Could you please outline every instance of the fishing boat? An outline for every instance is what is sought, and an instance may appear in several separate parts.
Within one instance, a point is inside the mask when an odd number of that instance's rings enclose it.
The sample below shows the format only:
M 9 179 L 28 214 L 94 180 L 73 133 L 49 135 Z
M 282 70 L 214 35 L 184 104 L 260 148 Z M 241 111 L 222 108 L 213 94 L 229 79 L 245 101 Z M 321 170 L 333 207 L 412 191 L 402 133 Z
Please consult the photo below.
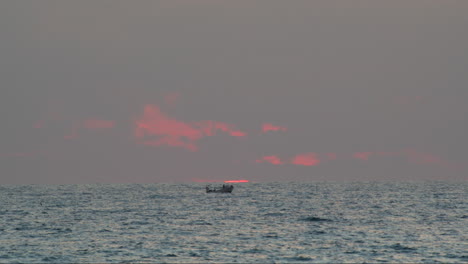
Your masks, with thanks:
M 206 186 L 206 192 L 209 193 L 232 193 L 232 191 L 234 188 L 234 186 L 232 185 L 226 185 L 224 184 L 220 187 L 213 187 L 209 185 Z

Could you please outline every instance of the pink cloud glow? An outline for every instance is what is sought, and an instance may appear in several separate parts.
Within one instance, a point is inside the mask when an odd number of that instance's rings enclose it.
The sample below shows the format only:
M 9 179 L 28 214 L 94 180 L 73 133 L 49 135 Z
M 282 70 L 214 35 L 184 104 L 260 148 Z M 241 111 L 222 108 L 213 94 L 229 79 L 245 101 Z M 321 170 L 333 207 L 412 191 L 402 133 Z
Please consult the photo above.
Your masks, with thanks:
M 353 157 L 357 159 L 364 160 L 369 160 L 369 156 L 372 155 L 372 152 L 355 152 L 354 154 L 353 152 Z
M 278 156 L 273 155 L 271 156 L 265 156 L 260 159 L 257 159 L 256 162 L 259 163 L 267 162 L 276 165 L 280 165 L 284 164 Z
M 287 131 L 287 129 L 286 127 L 276 126 L 270 123 L 264 123 L 262 126 L 262 132 L 265 133 L 269 131 Z
M 234 137 L 245 137 L 247 134 L 235 128 L 235 126 L 230 124 L 208 120 L 208 121 L 193 122 L 191 123 L 181 121 L 170 117 L 161 111 L 159 107 L 155 105 L 146 105 L 142 116 L 135 123 L 136 125 L 134 135 L 137 139 L 142 139 L 148 137 L 158 137 L 154 140 L 145 140 L 140 143 L 148 145 L 155 146 L 166 145 L 176 147 L 181 147 L 191 151 L 196 151 L 198 148 L 196 144 L 203 137 L 216 135 L 216 131 L 222 131 Z
M 291 159 L 291 164 L 307 166 L 315 166 L 319 164 L 320 162 L 316 153 L 303 153 L 305 154 L 301 154 L 297 155 Z
M 431 164 L 448 165 L 448 162 L 447 162 L 443 160 L 439 157 L 435 155 L 427 153 L 420 152 L 412 149 L 408 149 L 403 152 L 407 157 L 410 162 L 418 164 Z

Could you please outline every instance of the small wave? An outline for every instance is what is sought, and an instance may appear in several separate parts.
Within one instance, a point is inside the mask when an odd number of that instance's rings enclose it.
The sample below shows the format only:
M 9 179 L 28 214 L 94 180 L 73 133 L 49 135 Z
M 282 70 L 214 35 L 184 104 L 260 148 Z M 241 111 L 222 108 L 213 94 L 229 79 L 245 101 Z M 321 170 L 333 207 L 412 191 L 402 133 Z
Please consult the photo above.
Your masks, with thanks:
M 273 232 L 269 233 L 266 234 L 262 236 L 265 238 L 278 238 L 278 234 Z
M 212 225 L 214 224 L 201 220 L 196 220 L 198 221 L 193 221 L 187 224 L 190 225 Z
M 307 232 L 308 234 L 317 235 L 321 235 L 326 233 L 325 231 L 317 230 L 314 230 Z
M 405 246 L 400 244 L 401 243 L 397 243 L 390 246 L 390 248 L 391 248 L 398 251 L 413 251 L 417 249 L 414 248 Z
M 126 208 L 122 208 L 120 209 L 115 209 L 109 210 L 103 209 L 105 210 L 92 210 L 91 213 L 94 214 L 111 214 L 128 213 L 136 211 L 134 209 Z
M 332 222 L 332 220 L 324 218 L 317 217 L 311 216 L 309 217 L 304 218 L 300 219 L 303 221 L 316 222 Z
M 122 223 L 122 226 L 131 226 L 131 227 L 143 225 L 148 225 L 152 223 L 145 221 L 129 221 L 131 222 L 126 222 Z
M 141 221 L 135 220 L 137 221 L 132 221 L 128 224 L 133 225 L 147 225 L 151 224 L 150 222 L 146 221 Z
M 76 251 L 78 255 L 85 255 L 89 254 L 89 250 L 87 249 L 81 249 Z
M 55 231 L 57 233 L 68 233 L 72 232 L 72 229 L 68 228 L 52 228 L 51 230 Z
M 453 254 L 447 254 L 443 257 L 454 259 L 460 259 L 466 261 L 464 260 L 468 260 L 468 255 L 464 255 L 460 256 Z
M 25 226 L 22 226 L 14 228 L 14 230 L 19 231 L 25 230 L 29 230 L 32 228 Z
M 267 213 L 262 216 L 272 217 L 283 216 L 284 214 L 285 213 L 281 213 L 275 212 L 277 213 Z
M 156 194 L 148 196 L 149 199 L 173 199 L 174 197 L 175 196 L 167 195 Z
M 309 261 L 314 259 L 310 256 L 301 254 L 296 256 L 292 258 L 291 259 L 291 260 L 298 261 Z
M 264 250 L 257 248 L 253 248 L 248 250 L 242 252 L 244 253 L 251 254 L 255 254 L 259 253 L 264 252 Z
M 58 258 L 60 257 L 54 256 L 47 256 L 43 258 L 42 261 L 47 262 L 54 262 L 60 259 Z

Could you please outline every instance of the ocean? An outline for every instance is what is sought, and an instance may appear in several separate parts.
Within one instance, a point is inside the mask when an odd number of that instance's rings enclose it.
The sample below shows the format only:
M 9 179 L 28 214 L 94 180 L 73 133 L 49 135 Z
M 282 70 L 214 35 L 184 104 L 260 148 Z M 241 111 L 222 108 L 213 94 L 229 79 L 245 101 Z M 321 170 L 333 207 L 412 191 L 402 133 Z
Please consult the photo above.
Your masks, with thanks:
M 103 184 L 77 185 L 0 185 L 0 263 L 123 263 L 127 262 L 164 263 L 375 263 L 381 262 L 400 263 L 468 263 L 468 208 L 467 204 L 468 182 L 451 183 L 447 182 L 379 183 L 375 182 L 329 183 L 316 183 L 237 183 L 232 194 L 206 193 L 204 184 Z

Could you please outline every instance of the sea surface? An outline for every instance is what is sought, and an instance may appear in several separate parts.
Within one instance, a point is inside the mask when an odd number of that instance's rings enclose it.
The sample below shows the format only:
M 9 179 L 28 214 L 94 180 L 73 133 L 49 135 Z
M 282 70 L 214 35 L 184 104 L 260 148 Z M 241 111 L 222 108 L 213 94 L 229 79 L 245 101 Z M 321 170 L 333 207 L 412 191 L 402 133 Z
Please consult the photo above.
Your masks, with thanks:
M 0 185 L 0 263 L 120 263 L 127 262 L 172 263 L 182 262 L 191 263 L 340 263 L 344 262 L 361 263 L 389 262 L 394 263 L 468 263 L 468 183 L 427 182 L 415 183 L 387 183 L 358 182 L 348 183 L 237 183 L 232 194 L 206 193 L 204 184 L 127 184 L 57 185 Z

